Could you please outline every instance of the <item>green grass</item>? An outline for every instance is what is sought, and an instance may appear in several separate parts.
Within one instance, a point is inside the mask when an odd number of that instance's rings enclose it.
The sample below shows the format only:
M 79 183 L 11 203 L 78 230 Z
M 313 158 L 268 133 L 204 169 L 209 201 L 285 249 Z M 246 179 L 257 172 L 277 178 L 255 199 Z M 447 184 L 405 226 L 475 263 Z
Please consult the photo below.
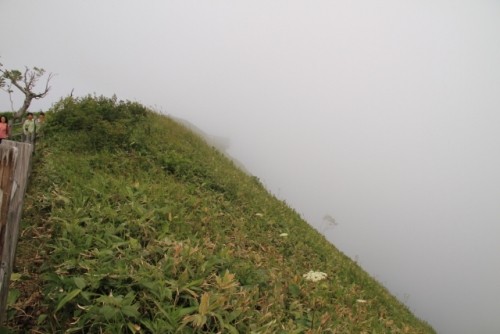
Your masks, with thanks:
M 38 143 L 33 172 L 25 202 L 16 270 L 11 287 L 11 300 L 8 312 L 8 328 L 14 332 L 51 333 L 434 333 L 431 327 L 414 316 L 383 287 L 312 228 L 291 208 L 268 193 L 256 178 L 243 173 L 226 157 L 183 126 L 167 117 L 152 112 L 137 104 L 99 97 L 61 100 L 48 114 L 44 137 Z M 310 270 L 321 271 L 328 275 L 327 279 L 317 282 L 308 281 L 302 276 Z

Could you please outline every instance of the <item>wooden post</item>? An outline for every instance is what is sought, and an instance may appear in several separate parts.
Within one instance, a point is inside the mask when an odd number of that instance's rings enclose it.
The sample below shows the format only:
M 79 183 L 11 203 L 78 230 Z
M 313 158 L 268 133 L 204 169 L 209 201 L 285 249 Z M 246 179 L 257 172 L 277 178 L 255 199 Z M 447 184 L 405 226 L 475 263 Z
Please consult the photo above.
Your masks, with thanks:
M 0 145 L 0 207 L 0 259 L 3 259 L 3 254 L 4 244 L 8 242 L 5 238 L 5 232 L 7 224 L 8 213 L 11 195 L 11 191 L 13 183 L 13 178 L 15 161 L 14 156 L 14 148 L 5 147 L 2 145 Z M 0 267 L 2 264 L 0 262 Z
M 0 185 L 1 193 L 0 197 L 1 201 L 0 208 L 0 324 L 6 320 L 6 313 L 8 292 L 10 279 L 14 264 L 16 250 L 23 203 L 26 189 L 31 168 L 33 145 L 27 143 L 23 143 L 6 140 L 2 140 L 0 147 Z

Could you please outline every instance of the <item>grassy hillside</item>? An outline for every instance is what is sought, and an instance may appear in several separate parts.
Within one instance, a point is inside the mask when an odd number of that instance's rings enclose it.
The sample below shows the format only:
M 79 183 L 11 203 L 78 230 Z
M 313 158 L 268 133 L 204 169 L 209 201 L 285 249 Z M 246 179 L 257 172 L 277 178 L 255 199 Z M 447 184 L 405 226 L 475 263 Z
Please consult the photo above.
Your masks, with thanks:
M 417 319 L 386 290 L 306 223 L 289 207 L 269 194 L 255 177 L 248 176 L 224 156 L 179 123 L 150 111 L 138 104 L 91 96 L 83 98 L 62 100 L 48 113 L 43 138 L 38 141 L 33 172 L 25 203 L 16 270 L 11 287 L 8 327 L 14 332 L 49 333 L 435 333 L 428 325 Z M 310 271 L 321 272 L 318 280 L 306 275 Z

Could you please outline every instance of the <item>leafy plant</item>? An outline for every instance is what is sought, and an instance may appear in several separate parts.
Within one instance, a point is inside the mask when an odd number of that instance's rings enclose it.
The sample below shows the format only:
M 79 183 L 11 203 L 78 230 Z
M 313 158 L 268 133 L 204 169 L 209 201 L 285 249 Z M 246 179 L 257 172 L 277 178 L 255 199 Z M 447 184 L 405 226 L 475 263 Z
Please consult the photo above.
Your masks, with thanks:
M 432 328 L 417 319 L 379 284 L 340 252 L 283 202 L 270 195 L 257 179 L 238 170 L 233 163 L 183 126 L 164 116 L 156 114 L 137 104 L 109 97 L 64 98 L 47 113 L 46 136 L 40 141 L 25 205 L 17 265 L 27 278 L 12 283 L 12 289 L 21 292 L 9 311 L 12 315 L 8 326 L 17 332 L 29 330 L 47 333 L 361 333 L 433 333 Z M 320 286 L 313 286 L 303 279 L 304 273 L 318 268 L 329 274 Z M 28 286 L 37 289 L 30 297 Z

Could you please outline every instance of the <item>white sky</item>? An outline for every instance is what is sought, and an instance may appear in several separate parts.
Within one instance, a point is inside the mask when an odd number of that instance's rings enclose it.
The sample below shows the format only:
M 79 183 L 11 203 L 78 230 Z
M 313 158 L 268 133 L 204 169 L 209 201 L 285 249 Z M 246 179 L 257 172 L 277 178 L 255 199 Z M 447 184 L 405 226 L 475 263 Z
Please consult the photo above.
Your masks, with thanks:
M 359 263 L 441 333 L 500 333 L 498 306 L 500 295 L 500 148 L 500 1 L 431 0 L 338 0 L 334 1 L 262 0 L 163 1 L 97 0 L 0 0 L 0 62 L 10 69 L 36 65 L 56 74 L 50 96 L 33 104 L 32 111 L 44 109 L 73 90 L 76 96 L 94 93 L 135 100 L 191 122 L 209 134 L 230 139 L 229 153 L 239 160 L 274 193 L 283 198 L 351 258 L 359 257 Z M 326 213 L 334 217 L 339 225 L 328 229 L 322 218 Z M 0 109 L 10 110 L 9 96 L 0 93 Z

